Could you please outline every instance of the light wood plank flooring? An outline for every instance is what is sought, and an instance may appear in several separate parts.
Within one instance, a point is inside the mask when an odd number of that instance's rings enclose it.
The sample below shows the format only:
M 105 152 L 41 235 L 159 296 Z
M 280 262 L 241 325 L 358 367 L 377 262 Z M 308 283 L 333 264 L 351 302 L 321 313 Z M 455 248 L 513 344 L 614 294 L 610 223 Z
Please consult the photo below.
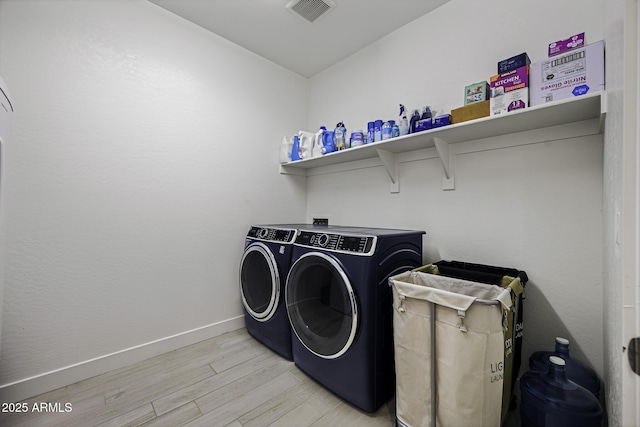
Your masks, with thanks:
M 271 426 L 293 427 L 315 426 L 338 426 L 371 427 L 395 425 L 395 403 L 390 401 L 374 414 L 368 414 L 343 401 L 312 380 L 292 363 L 272 352 L 251 337 L 244 328 L 142 362 L 61 388 L 25 401 L 31 411 L 25 414 L 0 414 L 0 426 L 56 427 L 91 426 L 201 426 L 212 427 Z M 69 412 L 44 413 L 32 412 L 33 404 L 43 402 L 59 403 L 63 411 L 68 402 L 73 409 Z

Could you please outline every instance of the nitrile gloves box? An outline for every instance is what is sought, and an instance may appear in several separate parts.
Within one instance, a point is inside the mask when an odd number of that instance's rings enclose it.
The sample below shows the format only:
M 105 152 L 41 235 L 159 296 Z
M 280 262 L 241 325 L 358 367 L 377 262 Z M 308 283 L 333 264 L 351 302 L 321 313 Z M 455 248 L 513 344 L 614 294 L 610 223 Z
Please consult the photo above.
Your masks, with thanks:
M 526 108 L 529 104 L 529 66 L 524 66 L 511 71 L 491 77 L 490 82 L 491 93 L 490 104 L 490 116 L 503 114 L 517 109 Z
M 531 64 L 530 77 L 531 86 L 530 97 L 531 106 L 539 105 L 548 102 L 569 98 L 600 91 L 605 90 L 604 55 L 604 42 L 600 41 L 578 49 L 573 50 L 551 58 Z

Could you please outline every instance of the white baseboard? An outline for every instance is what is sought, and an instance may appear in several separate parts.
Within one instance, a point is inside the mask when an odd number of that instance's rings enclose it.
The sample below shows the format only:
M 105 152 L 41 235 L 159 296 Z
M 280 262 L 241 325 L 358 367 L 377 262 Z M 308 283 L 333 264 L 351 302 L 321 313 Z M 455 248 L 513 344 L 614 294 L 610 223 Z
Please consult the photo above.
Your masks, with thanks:
M 245 326 L 243 315 L 146 343 L 48 372 L 0 386 L 0 402 L 17 402 L 58 388 L 145 360 L 152 357 L 239 329 Z

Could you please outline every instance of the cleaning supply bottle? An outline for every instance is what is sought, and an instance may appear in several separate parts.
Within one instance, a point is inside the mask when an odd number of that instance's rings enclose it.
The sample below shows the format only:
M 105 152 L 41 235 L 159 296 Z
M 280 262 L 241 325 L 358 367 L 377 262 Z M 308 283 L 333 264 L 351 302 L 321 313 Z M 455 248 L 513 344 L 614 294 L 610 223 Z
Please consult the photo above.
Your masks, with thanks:
M 322 150 L 323 146 L 323 134 L 325 130 L 326 132 L 326 127 L 322 126 L 321 126 L 314 136 L 313 142 L 312 157 L 318 157 L 323 155 L 324 154 Z
M 399 136 L 405 135 L 409 133 L 409 123 L 406 115 L 406 111 L 404 106 L 403 104 L 399 104 L 400 108 L 400 112 L 399 114 L 400 118 L 398 126 L 399 128 Z
M 335 144 L 334 137 L 334 131 L 323 130 L 322 139 L 322 147 L 321 151 L 323 155 L 337 151 Z
M 415 125 L 418 120 L 420 120 L 420 114 L 419 110 L 415 109 L 412 114 L 410 121 L 410 126 L 409 133 L 414 133 L 415 131 Z
M 433 117 L 432 112 L 429 106 L 425 106 L 423 110 L 422 114 L 420 118 L 422 120 L 426 119 L 430 119 Z
M 362 130 L 358 129 L 352 132 L 350 140 L 350 146 L 351 148 L 355 147 L 360 146 L 366 143 L 364 139 L 364 133 Z
M 336 126 L 334 133 L 334 137 L 335 145 L 337 150 L 341 150 L 349 148 L 348 143 L 347 134 L 346 136 L 347 131 L 343 123 L 344 122 L 339 122 Z
M 396 124 L 394 120 L 390 120 L 392 131 L 391 130 L 392 138 L 398 137 L 400 134 L 399 127 L 397 123 Z
M 382 140 L 382 131 L 383 121 L 379 119 L 374 121 L 374 142 L 377 142 Z
M 291 161 L 295 161 L 300 160 L 302 159 L 301 155 L 299 139 L 298 135 L 296 134 L 297 135 L 293 135 L 293 141 L 291 155 Z
M 391 123 L 388 121 L 382 125 L 381 132 L 381 140 L 384 140 L 391 139 L 392 135 L 392 127 Z

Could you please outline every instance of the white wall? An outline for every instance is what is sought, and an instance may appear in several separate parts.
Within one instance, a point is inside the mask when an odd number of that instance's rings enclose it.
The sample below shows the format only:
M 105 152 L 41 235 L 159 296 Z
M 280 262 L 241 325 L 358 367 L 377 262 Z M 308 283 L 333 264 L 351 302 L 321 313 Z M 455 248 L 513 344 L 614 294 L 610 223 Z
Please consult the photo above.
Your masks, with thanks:
M 442 168 L 437 158 L 399 164 L 400 194 L 390 194 L 388 176 L 381 165 L 353 171 L 315 175 L 308 178 L 308 214 L 329 213 L 333 223 L 426 229 L 424 263 L 445 259 L 484 263 L 523 269 L 530 275 L 525 306 L 524 372 L 531 351 L 552 348 L 555 335 L 569 337 L 573 356 L 591 365 L 603 376 L 602 188 L 603 172 L 603 138 L 594 136 L 460 155 L 456 156 L 456 191 L 441 191 Z M 602 39 L 601 0 L 546 1 L 513 3 L 507 0 L 493 0 L 474 7 L 468 1 L 453 0 L 431 13 L 418 19 L 311 79 L 308 127 L 313 128 L 323 124 L 332 127 L 342 119 L 348 129 L 365 128 L 369 120 L 397 118 L 399 102 L 411 109 L 429 105 L 444 112 L 463 105 L 463 87 L 496 74 L 498 60 L 526 51 L 533 62 L 545 58 L 547 43 L 585 30 L 588 43 Z
M 631 370 L 626 349 L 629 339 L 639 333 L 635 326 L 638 319 L 635 311 L 638 268 L 637 236 L 638 230 L 637 176 L 638 146 L 638 60 L 640 40 L 637 32 L 640 25 L 637 2 L 618 0 L 607 2 L 602 11 L 608 48 L 606 58 L 607 80 L 607 125 L 605 131 L 604 182 L 604 215 L 605 219 L 604 264 L 604 279 L 607 286 L 603 301 L 605 324 L 604 347 L 607 402 L 609 406 L 609 425 L 639 425 L 638 396 L 640 389 L 638 378 Z
M 387 175 L 380 166 L 301 179 L 277 174 L 278 144 L 283 134 L 344 121 L 350 129 L 365 127 L 368 120 L 396 118 L 398 102 L 417 109 L 427 104 L 444 111 L 462 105 L 463 86 L 494 75 L 497 61 L 526 50 L 534 61 L 545 57 L 547 43 L 584 30 L 590 42 L 602 39 L 602 1 L 527 2 L 516 7 L 509 0 L 493 0 L 469 13 L 470 2 L 453 0 L 308 81 L 247 52 L 144 1 L 0 0 L 0 73 L 9 86 L 16 106 L 7 172 L 7 267 L 0 384 L 11 384 L 61 368 L 58 385 L 71 382 L 69 366 L 200 328 L 206 335 L 234 325 L 242 312 L 236 285 L 243 235 L 250 223 L 298 221 L 315 213 L 329 213 L 334 223 L 426 229 L 424 262 L 455 259 L 526 269 L 531 280 L 527 289 L 525 359 L 530 351 L 550 347 L 556 333 L 571 338 L 573 353 L 603 373 L 602 264 L 602 137 L 587 137 L 456 156 L 456 191 L 444 192 L 440 188 L 441 169 L 436 158 L 400 164 L 401 193 L 390 195 Z M 3 388 L 12 398 L 26 392 L 15 385 Z M 130 363 L 129 351 L 117 363 Z
M 42 391 L 43 384 L 27 387 L 41 376 L 54 370 L 46 387 L 57 387 L 117 366 L 242 326 L 242 309 L 237 286 L 237 267 L 249 224 L 260 222 L 298 222 L 305 218 L 305 180 L 278 175 L 278 145 L 283 135 L 306 125 L 307 80 L 189 23 L 146 1 L 0 0 L 0 72 L 11 91 L 15 109 L 11 144 L 7 149 L 6 213 L 7 217 L 5 304 L 0 365 L 0 385 L 19 383 L 0 389 L 4 401 L 14 401 Z M 145 344 L 192 330 L 196 332 L 150 345 Z M 141 348 L 95 360 L 137 346 Z

